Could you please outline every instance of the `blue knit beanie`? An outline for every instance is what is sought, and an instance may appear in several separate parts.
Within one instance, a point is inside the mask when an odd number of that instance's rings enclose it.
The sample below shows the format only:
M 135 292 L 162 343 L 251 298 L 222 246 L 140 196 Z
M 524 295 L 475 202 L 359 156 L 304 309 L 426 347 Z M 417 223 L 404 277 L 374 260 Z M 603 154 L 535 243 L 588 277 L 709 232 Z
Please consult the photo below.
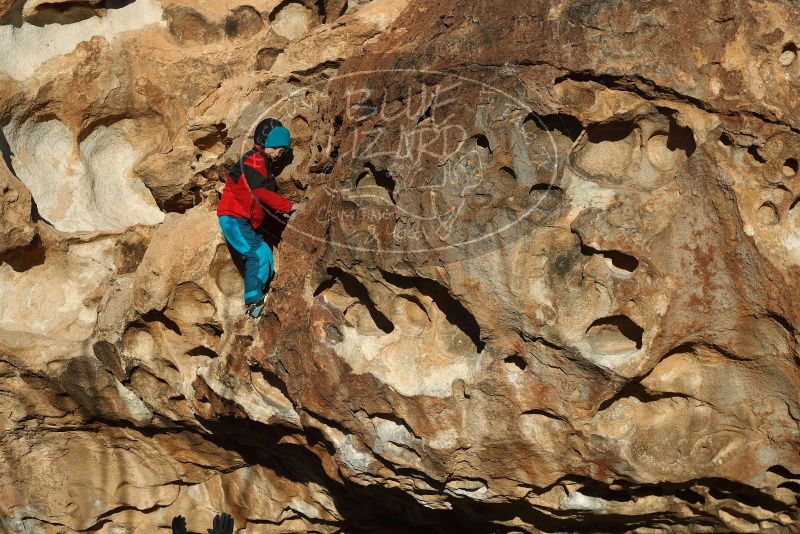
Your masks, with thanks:
M 288 150 L 291 144 L 290 139 L 290 133 L 288 129 L 282 126 L 277 126 L 270 131 L 264 144 L 264 148 L 280 148 L 282 147 Z

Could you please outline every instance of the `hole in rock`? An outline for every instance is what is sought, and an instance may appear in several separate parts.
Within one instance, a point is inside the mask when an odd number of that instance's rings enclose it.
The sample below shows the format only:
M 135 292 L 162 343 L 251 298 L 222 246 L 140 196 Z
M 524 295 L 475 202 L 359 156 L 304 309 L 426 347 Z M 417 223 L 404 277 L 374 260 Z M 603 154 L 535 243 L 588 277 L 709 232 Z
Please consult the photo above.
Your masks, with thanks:
M 794 63 L 796 59 L 798 50 L 797 46 L 794 42 L 790 42 L 785 44 L 778 59 L 779 62 L 782 66 L 787 67 Z
M 76 23 L 99 15 L 91 5 L 87 3 L 76 3 L 59 4 L 53 3 L 40 4 L 34 13 L 26 18 L 26 22 L 36 26 L 44 26 L 50 24 L 60 24 L 64 25 Z
M 779 324 L 786 332 L 793 335 L 796 331 L 796 330 L 790 321 L 785 317 L 775 312 L 769 312 L 765 315 Z
M 329 167 L 325 170 L 326 175 L 331 173 L 335 164 L 338 160 L 339 154 L 339 145 L 337 144 L 332 147 L 329 157 Z
M 337 282 L 337 278 L 329 278 L 321 283 L 314 292 L 312 297 L 316 297 L 323 293 L 327 290 L 333 287 Z
M 784 510 L 786 505 L 775 499 L 771 496 L 752 487 L 722 478 L 708 478 L 706 479 L 695 479 L 696 483 L 705 485 L 709 488 L 708 492 L 709 496 L 719 500 L 732 499 L 749 507 L 759 507 L 774 512 L 778 512 Z
M 616 403 L 624 399 L 633 398 L 637 400 L 641 403 L 646 403 L 658 401 L 663 399 L 678 398 L 686 398 L 686 396 L 680 393 L 658 392 L 649 392 L 640 382 L 631 382 L 626 384 L 616 393 L 601 403 L 598 408 L 598 413 L 608 409 Z
M 46 257 L 46 248 L 42 245 L 40 237 L 37 234 L 28 245 L 11 250 L 0 256 L 0 263 L 7 263 L 15 272 L 23 272 L 40 265 L 44 264 Z
M 336 289 L 340 288 L 346 295 L 338 295 L 357 300 L 355 304 L 349 302 L 341 311 L 347 316 L 349 311 L 357 314 L 361 310 L 352 308 L 356 305 L 365 310 L 375 326 L 386 335 L 394 331 L 394 325 L 385 314 L 380 311 L 370 296 L 367 287 L 360 282 L 355 276 L 338 268 L 328 268 L 328 273 L 332 276 L 332 280 L 325 281 L 314 292 L 315 297 L 326 292 L 339 293 Z M 337 295 L 332 295 L 333 301 Z
M 220 337 L 224 334 L 224 330 L 222 326 L 218 324 L 214 323 L 203 323 L 197 325 L 199 329 L 208 334 L 215 337 Z
M 195 193 L 200 192 L 191 187 L 188 191 L 180 192 L 164 200 L 161 204 L 162 211 L 169 213 L 177 213 L 182 214 L 199 203 Z M 197 158 L 198 162 L 201 157 L 198 155 Z
M 667 148 L 672 151 L 679 150 L 683 151 L 688 158 L 693 154 L 697 146 L 692 129 L 686 126 L 681 126 L 671 116 L 670 121 L 669 130 L 667 136 Z
M 634 272 L 638 267 L 640 263 L 635 257 L 616 250 L 598 250 L 581 243 L 581 253 L 586 256 L 593 256 L 598 254 L 602 255 L 607 266 L 614 273 L 627 275 Z
M 715 488 L 710 488 L 707 493 L 712 497 L 717 500 L 723 500 L 734 497 L 733 496 Z
M 142 319 L 148 323 L 159 323 L 169 330 L 179 335 L 182 335 L 181 330 L 177 323 L 168 317 L 162 311 L 156 310 L 151 310 L 141 317 Z
M 760 224 L 764 226 L 773 226 L 779 223 L 780 220 L 777 208 L 772 202 L 766 202 L 757 210 L 757 218 Z
M 531 192 L 535 191 L 558 192 L 564 191 L 558 186 L 553 184 L 543 183 L 539 183 L 532 186 L 530 190 Z
M 99 16 L 105 16 L 107 9 L 121 9 L 135 2 L 135 0 L 103 0 L 96 2 L 77 0 L 79 1 L 44 3 L 38 5 L 33 13 L 26 18 L 26 22 L 36 26 L 44 26 L 50 24 L 71 24 Z
M 580 134 L 583 130 L 583 125 L 577 118 L 570 115 L 558 113 L 544 116 L 542 118 L 542 123 L 548 131 L 558 131 L 573 141 L 577 140 Z
M 690 489 L 682 489 L 675 492 L 675 496 L 683 500 L 692 504 L 696 504 L 705 503 L 705 498 L 697 492 Z
M 761 156 L 756 145 L 752 145 L 747 148 L 748 154 L 757 162 L 761 164 L 767 163 L 765 159 Z
M 99 5 L 107 9 L 119 9 L 127 6 L 134 3 L 137 0 L 105 0 L 100 2 L 95 5 Z
M 800 479 L 800 474 L 796 474 L 791 472 L 790 470 L 785 467 L 781 465 L 774 465 L 767 469 L 767 471 L 778 475 L 784 478 L 791 479 Z
M 492 152 L 490 146 L 488 139 L 484 134 L 477 134 L 475 137 L 476 142 L 477 146 L 481 147 L 487 150 L 491 153 Z
M 719 142 L 724 146 L 729 146 L 727 147 L 733 146 L 733 141 L 727 133 L 722 133 L 719 138 Z
M 564 197 L 564 192 L 559 186 L 547 183 L 540 183 L 532 186 L 529 192 L 530 201 L 537 208 L 544 211 L 552 211 L 556 209 L 563 203 Z
M 425 110 L 420 116 L 418 119 L 417 124 L 419 124 L 427 119 L 432 117 L 432 104 L 425 109 Z
M 785 482 L 778 485 L 779 488 L 785 488 L 795 492 L 796 493 L 800 494 L 800 484 L 795 482 Z
M 800 210 L 797 209 L 800 204 L 800 197 L 799 197 L 793 201 L 789 209 L 789 213 L 790 217 L 796 217 L 800 214 Z
M 696 150 L 696 144 L 693 131 L 687 127 L 680 126 L 674 118 L 670 116 L 669 131 L 657 131 L 646 141 L 645 150 L 649 161 L 655 168 L 661 171 L 670 171 L 687 160 Z
M 356 180 L 356 188 L 363 182 L 364 186 L 374 185 L 385 189 L 391 202 L 395 203 L 394 194 L 396 183 L 387 170 L 381 169 L 376 169 L 371 163 L 367 162 L 365 164 L 365 171 L 360 174 Z
M 211 358 L 215 358 L 219 356 L 217 352 L 207 347 L 203 346 L 198 346 L 193 348 L 186 352 L 187 355 L 192 356 L 205 356 Z
M 643 329 L 625 315 L 617 315 L 596 320 L 588 329 L 586 335 L 587 341 L 595 352 L 609 355 L 629 353 L 642 348 Z
M 632 162 L 641 160 L 643 154 L 641 132 L 633 121 L 615 119 L 608 122 L 590 125 L 578 142 L 577 146 L 568 153 L 569 161 L 575 169 L 585 176 L 618 184 L 633 178 L 631 167 Z M 683 154 L 666 148 L 667 137 L 662 134 L 660 142 L 656 139 L 646 144 L 646 153 L 652 152 L 664 161 L 663 165 L 671 168 L 678 163 Z M 655 159 L 653 155 L 649 155 L 651 160 Z
M 551 412 L 545 410 L 539 409 L 530 409 L 532 410 L 527 410 L 522 413 L 521 416 L 539 416 L 558 421 L 563 421 L 563 418 Z
M 636 125 L 631 121 L 625 121 L 615 120 L 607 123 L 592 125 L 587 129 L 587 137 L 590 143 L 615 142 L 625 140 L 633 131 Z
M 579 489 L 581 494 L 591 497 L 599 498 L 607 501 L 624 502 L 632 501 L 633 497 L 631 494 L 623 489 L 612 489 L 611 487 L 598 483 L 595 484 L 585 485 Z
M 603 251 L 602 254 L 606 261 L 606 263 L 611 270 L 615 272 L 632 273 L 639 267 L 639 261 L 634 257 L 619 251 L 611 250 L 609 251 Z
M 501 168 L 500 166 L 499 172 L 504 175 L 510 177 L 515 183 L 517 180 L 517 176 L 515 172 L 512 168 L 506 166 L 502 166 Z
M 322 23 L 326 22 L 326 16 L 328 12 L 328 4 L 332 4 L 331 0 L 314 0 L 316 7 L 316 14 L 319 19 Z
M 784 163 L 782 170 L 783 175 L 787 177 L 791 177 L 797 174 L 798 170 L 798 160 L 794 158 L 788 158 Z
M 481 352 L 486 344 L 481 340 L 480 327 L 477 321 L 464 305 L 452 296 L 446 287 L 434 280 L 417 276 L 406 276 L 381 270 L 381 274 L 386 281 L 398 287 L 406 289 L 415 289 L 420 293 L 432 299 L 435 304 L 450 323 L 463 332 L 473 343 L 477 352 Z
M 519 355 L 515 354 L 507 357 L 504 359 L 504 363 L 507 370 L 511 372 L 519 373 L 524 371 L 527 367 L 527 362 Z
M 577 140 L 583 129 L 583 125 L 576 117 L 566 114 L 561 113 L 545 115 L 539 115 L 535 113 L 530 113 L 523 122 L 533 121 L 539 128 L 550 132 L 557 131 L 573 141 Z
M 3 161 L 5 162 L 6 166 L 13 175 L 17 176 L 12 164 L 12 159 L 13 153 L 3 132 L 0 128 L 0 154 L 2 154 Z
M 271 47 L 261 49 L 257 54 L 256 67 L 257 70 L 268 70 L 272 67 L 281 51 L 280 49 Z

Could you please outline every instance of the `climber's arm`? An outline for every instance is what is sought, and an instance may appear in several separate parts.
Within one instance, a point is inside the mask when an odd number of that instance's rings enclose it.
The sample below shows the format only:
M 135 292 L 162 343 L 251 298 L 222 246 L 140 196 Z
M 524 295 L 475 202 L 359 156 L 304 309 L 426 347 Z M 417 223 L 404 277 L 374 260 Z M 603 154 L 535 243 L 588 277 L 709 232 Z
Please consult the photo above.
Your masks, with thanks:
M 264 188 L 253 189 L 253 193 L 260 202 L 261 202 L 266 206 L 274 210 L 284 213 L 288 213 L 293 210 L 294 203 L 277 193 Z
M 259 160 L 254 158 L 251 160 L 246 160 L 242 166 L 242 170 L 254 196 L 263 204 L 269 208 L 283 213 L 287 213 L 291 211 L 294 203 L 281 195 L 269 189 L 266 178 L 266 174 L 267 170 L 263 159 Z

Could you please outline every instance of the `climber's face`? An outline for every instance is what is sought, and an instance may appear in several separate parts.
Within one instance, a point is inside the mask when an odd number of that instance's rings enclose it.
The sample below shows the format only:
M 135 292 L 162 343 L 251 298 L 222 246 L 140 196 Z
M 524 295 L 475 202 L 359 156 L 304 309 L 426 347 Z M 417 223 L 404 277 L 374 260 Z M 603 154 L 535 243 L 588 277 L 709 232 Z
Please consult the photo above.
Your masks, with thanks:
M 267 148 L 264 150 L 268 157 L 273 161 L 280 159 L 284 154 L 285 150 L 282 146 L 278 148 Z

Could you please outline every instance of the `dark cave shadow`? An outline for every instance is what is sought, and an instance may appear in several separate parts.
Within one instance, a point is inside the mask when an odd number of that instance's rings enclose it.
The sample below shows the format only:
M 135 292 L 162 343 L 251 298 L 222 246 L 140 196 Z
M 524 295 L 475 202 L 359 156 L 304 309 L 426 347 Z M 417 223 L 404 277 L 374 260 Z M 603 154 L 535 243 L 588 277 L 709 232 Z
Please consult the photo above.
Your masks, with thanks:
M 336 482 L 325 473 L 321 460 L 304 446 L 280 442 L 283 437 L 296 434 L 296 430 L 233 417 L 224 417 L 214 421 L 198 418 L 202 425 L 213 434 L 206 438 L 223 448 L 237 452 L 250 466 L 261 465 L 273 470 L 277 476 L 305 485 L 313 482 L 327 489 L 343 521 L 335 523 L 349 533 L 382 533 L 393 534 L 427 532 L 434 534 L 447 534 L 479 532 L 506 532 L 494 525 L 473 529 L 467 524 L 453 524 L 452 512 L 432 510 L 424 507 L 403 491 L 379 486 L 362 487 L 343 478 L 343 483 Z M 311 446 L 319 445 L 329 447 L 319 430 L 307 428 L 304 433 Z
M 504 503 L 488 503 L 450 496 L 448 500 L 452 510 L 432 510 L 419 503 L 402 490 L 375 485 L 363 487 L 343 477 L 341 482 L 334 481 L 325 472 L 321 460 L 305 446 L 283 442 L 283 438 L 296 434 L 297 430 L 234 417 L 223 417 L 214 421 L 198 418 L 202 425 L 213 434 L 206 438 L 223 448 L 237 452 L 251 466 L 261 465 L 273 470 L 277 476 L 304 485 L 314 482 L 327 490 L 343 520 L 335 523 L 345 532 L 358 534 L 377 533 L 395 534 L 424 532 L 434 534 L 471 534 L 519 532 L 521 528 L 502 525 L 498 523 L 521 520 L 542 532 L 567 532 L 596 533 L 627 532 L 640 527 L 667 527 L 680 524 L 675 517 L 667 513 L 647 513 L 631 516 L 618 514 L 600 515 L 571 510 L 562 512 L 561 516 L 544 513 L 523 499 Z M 311 447 L 322 445 L 331 454 L 330 445 L 319 430 L 307 427 L 303 433 Z M 698 480 L 662 488 L 665 493 L 684 490 Z M 710 521 L 703 524 L 712 527 L 717 524 Z

